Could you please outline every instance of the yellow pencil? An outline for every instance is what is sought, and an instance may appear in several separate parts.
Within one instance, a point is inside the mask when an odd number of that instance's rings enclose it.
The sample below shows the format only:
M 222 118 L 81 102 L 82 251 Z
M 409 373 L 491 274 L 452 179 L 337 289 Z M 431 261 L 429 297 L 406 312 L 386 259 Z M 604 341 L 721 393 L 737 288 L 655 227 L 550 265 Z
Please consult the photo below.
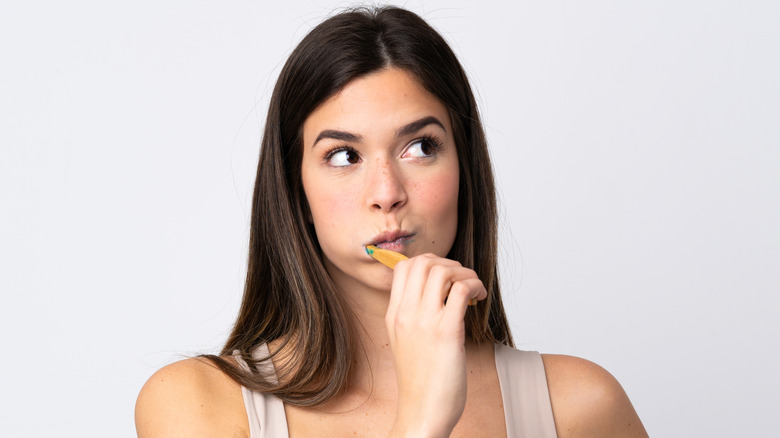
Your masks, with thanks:
M 366 245 L 366 252 L 375 259 L 389 268 L 393 269 L 398 261 L 405 260 L 409 258 L 403 254 L 393 251 L 376 247 L 375 245 Z
M 366 252 L 375 259 L 392 270 L 399 261 L 408 259 L 408 257 L 403 254 L 393 251 L 376 247 L 375 245 L 366 245 Z M 476 299 L 471 299 L 468 304 L 472 306 L 476 305 Z

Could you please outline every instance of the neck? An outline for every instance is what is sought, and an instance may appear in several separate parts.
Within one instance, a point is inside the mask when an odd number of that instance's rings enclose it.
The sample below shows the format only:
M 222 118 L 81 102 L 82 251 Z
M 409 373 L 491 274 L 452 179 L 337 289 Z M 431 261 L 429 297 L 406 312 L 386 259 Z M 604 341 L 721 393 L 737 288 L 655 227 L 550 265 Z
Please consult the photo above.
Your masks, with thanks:
M 353 318 L 354 328 L 353 332 L 356 337 L 357 349 L 354 353 L 353 360 L 355 366 L 353 370 L 354 374 L 350 380 L 350 393 L 358 398 L 370 394 L 381 397 L 385 394 L 393 398 L 397 392 L 394 360 L 390 345 L 385 319 L 390 297 L 390 291 L 371 288 L 350 278 L 331 271 L 331 275 Z

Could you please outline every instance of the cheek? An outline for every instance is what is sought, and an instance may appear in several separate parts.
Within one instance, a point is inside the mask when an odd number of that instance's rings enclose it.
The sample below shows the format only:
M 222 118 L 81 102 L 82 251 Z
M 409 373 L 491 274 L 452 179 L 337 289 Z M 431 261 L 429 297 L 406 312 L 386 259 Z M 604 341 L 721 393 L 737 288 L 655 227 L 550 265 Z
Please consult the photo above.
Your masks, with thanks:
M 354 216 L 353 212 L 355 207 L 355 195 L 350 188 L 338 188 L 333 185 L 322 182 L 315 182 L 309 181 L 304 183 L 305 192 L 310 209 L 315 228 L 320 229 L 327 227 L 335 227 L 343 224 L 346 219 Z
M 433 215 L 443 219 L 457 219 L 458 192 L 459 184 L 458 173 L 457 172 L 441 172 L 416 185 L 417 192 L 422 205 L 426 205 Z
M 333 184 L 321 181 L 305 190 L 312 217 L 312 221 L 319 244 L 326 258 L 331 261 L 338 260 L 341 254 L 350 246 L 343 244 L 348 241 L 348 230 L 356 230 L 358 225 L 354 221 L 359 216 L 356 212 L 356 195 L 353 188 L 347 187 L 337 187 Z

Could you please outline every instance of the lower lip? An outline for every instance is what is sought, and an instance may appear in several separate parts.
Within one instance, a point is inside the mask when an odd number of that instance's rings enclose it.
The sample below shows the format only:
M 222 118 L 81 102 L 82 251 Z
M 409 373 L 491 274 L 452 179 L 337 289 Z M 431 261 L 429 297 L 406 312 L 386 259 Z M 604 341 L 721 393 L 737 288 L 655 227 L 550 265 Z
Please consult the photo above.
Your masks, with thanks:
M 378 248 L 390 250 L 400 252 L 412 241 L 412 236 L 404 236 L 392 241 L 388 241 L 375 244 Z

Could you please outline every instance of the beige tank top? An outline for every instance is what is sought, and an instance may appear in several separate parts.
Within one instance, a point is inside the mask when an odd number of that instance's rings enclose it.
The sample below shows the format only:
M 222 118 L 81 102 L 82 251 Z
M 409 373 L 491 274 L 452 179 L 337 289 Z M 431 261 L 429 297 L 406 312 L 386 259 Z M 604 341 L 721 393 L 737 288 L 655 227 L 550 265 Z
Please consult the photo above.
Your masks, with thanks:
M 504 413 L 508 438 L 553 438 L 557 437 L 542 358 L 538 352 L 523 351 L 502 345 L 495 344 L 495 360 L 504 407 Z M 250 427 L 250 438 L 289 438 L 283 401 L 275 396 L 241 387 Z M 273 365 L 269 359 L 259 365 L 260 372 L 271 376 L 275 375 Z M 268 357 L 269 352 L 266 344 L 262 344 L 252 355 L 257 358 Z

